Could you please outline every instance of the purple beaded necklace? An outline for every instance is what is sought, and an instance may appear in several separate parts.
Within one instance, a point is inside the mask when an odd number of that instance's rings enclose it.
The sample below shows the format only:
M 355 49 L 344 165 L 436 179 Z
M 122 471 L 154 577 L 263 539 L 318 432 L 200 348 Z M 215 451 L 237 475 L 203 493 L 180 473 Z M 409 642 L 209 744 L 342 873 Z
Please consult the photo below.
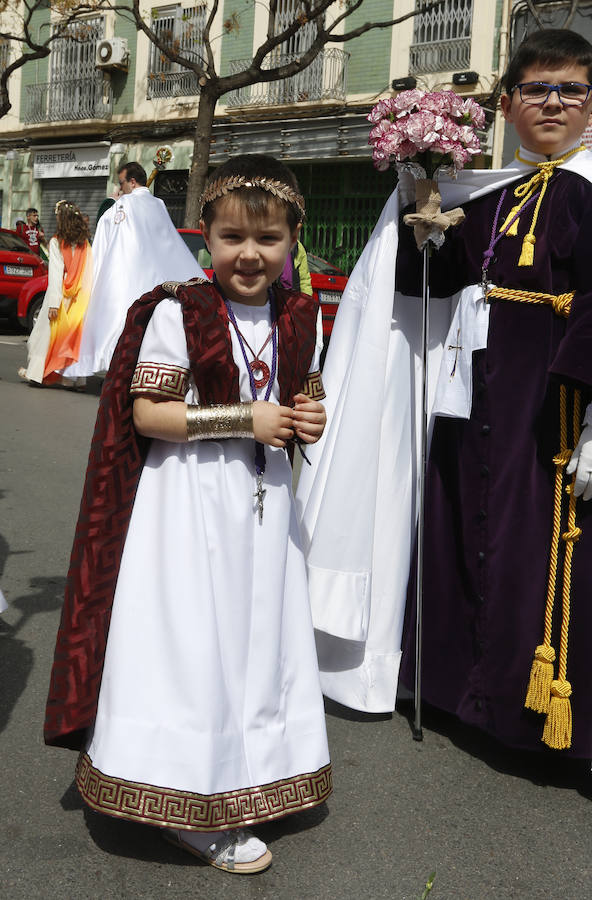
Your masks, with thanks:
M 497 232 L 501 209 L 507 194 L 507 188 L 504 188 L 497 205 L 492 228 L 489 246 L 483 255 L 482 272 L 482 277 L 481 282 L 483 290 L 483 299 L 486 300 L 487 286 L 487 276 L 489 264 L 494 256 L 494 250 L 500 240 L 504 237 L 511 226 L 537 199 L 541 193 L 538 191 L 517 211 L 513 217 L 506 222 L 498 234 Z
M 253 401 L 258 400 L 256 383 L 253 370 L 248 359 L 244 339 L 239 329 L 233 309 L 218 280 L 214 274 L 214 283 L 224 302 L 226 307 L 228 318 L 234 327 L 244 360 L 249 379 L 250 389 Z M 277 370 L 278 352 L 277 321 L 275 299 L 272 288 L 268 287 L 267 292 L 270 308 L 270 312 L 272 336 L 272 361 L 270 377 L 267 383 L 264 400 L 269 402 Z M 257 500 L 257 505 L 259 516 L 259 522 L 262 523 L 263 513 L 263 502 L 266 492 L 263 486 L 263 475 L 265 471 L 266 463 L 264 444 L 255 440 L 255 468 L 257 479 L 257 489 L 254 496 Z

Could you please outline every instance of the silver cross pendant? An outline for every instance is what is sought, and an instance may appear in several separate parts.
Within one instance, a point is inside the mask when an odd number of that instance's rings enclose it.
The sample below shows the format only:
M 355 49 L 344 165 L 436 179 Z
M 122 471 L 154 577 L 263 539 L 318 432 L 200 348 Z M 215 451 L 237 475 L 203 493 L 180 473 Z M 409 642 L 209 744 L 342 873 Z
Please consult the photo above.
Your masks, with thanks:
M 262 524 L 263 516 L 263 506 L 264 498 L 266 494 L 266 490 L 263 486 L 263 475 L 257 475 L 257 489 L 253 496 L 257 499 L 257 506 L 259 518 L 259 523 Z

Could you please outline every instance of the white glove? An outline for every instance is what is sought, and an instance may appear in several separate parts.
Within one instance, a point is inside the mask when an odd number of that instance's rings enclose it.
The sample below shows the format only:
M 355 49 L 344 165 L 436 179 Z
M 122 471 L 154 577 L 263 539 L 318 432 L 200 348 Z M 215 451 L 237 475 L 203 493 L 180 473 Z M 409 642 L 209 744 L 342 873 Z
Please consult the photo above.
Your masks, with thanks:
M 566 475 L 572 475 L 575 471 L 574 495 L 586 501 L 592 498 L 592 403 L 587 407 L 583 422 L 583 426 L 579 440 L 573 452 L 569 463 L 566 469 Z

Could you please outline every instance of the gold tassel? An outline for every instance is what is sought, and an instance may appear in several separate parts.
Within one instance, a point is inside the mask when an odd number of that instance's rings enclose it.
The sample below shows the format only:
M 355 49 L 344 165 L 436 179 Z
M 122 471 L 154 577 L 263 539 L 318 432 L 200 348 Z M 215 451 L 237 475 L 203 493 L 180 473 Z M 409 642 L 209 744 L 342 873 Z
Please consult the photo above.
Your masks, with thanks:
M 532 266 L 534 261 L 534 247 L 536 240 L 535 235 L 529 233 L 524 236 L 521 254 L 517 265 L 521 267 L 528 266 Z
M 503 232 L 506 225 L 506 223 L 510 222 L 513 217 L 520 211 L 522 204 L 513 207 L 509 213 L 500 229 L 499 228 L 500 233 Z M 505 233 L 506 236 L 517 236 L 518 233 L 519 217 L 517 217 L 514 222 L 510 225 L 508 229 Z
M 551 687 L 551 699 L 542 737 L 543 742 L 552 749 L 566 749 L 571 747 L 572 729 L 572 717 L 571 704 L 569 698 L 571 694 L 571 684 L 566 680 L 553 680 Z
M 544 644 L 537 646 L 532 664 L 529 683 L 525 703 L 525 707 L 540 713 L 548 713 L 554 672 L 553 663 L 555 659 L 555 650 L 550 646 Z

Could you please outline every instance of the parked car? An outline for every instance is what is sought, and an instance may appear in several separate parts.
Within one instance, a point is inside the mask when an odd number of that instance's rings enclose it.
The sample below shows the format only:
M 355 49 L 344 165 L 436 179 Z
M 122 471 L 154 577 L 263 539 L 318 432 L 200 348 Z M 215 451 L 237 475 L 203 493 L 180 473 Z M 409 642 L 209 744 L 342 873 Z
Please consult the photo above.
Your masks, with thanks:
M 307 258 L 313 290 L 318 297 L 321 306 L 323 322 L 323 334 L 326 345 L 331 334 L 335 317 L 340 300 L 348 280 L 347 274 L 337 267 L 323 259 L 311 253 L 307 253 Z
M 15 320 L 19 314 L 19 299 L 22 292 L 33 281 L 46 280 L 41 295 L 42 299 L 45 291 L 47 276 L 47 265 L 37 254 L 32 252 L 22 238 L 14 231 L 7 229 L 0 229 L 0 314 Z
M 342 270 L 323 259 L 311 253 L 307 253 L 307 257 L 313 291 L 321 304 L 324 338 L 327 343 L 331 333 L 338 305 L 348 280 L 348 276 Z M 212 273 L 210 256 L 207 250 L 201 230 L 180 228 L 178 230 L 195 258 L 210 278 Z

